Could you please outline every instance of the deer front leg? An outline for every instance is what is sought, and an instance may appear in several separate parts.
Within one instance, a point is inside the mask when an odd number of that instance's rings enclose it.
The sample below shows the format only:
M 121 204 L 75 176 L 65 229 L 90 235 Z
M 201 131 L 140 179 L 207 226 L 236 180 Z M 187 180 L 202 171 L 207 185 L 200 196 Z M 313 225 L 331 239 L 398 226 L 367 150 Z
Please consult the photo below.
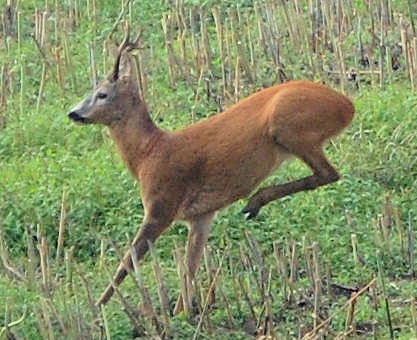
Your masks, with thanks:
M 190 230 L 188 236 L 186 254 L 187 280 L 189 289 L 188 294 L 188 301 L 183 301 L 187 298 L 180 294 L 177 300 L 174 310 L 174 315 L 178 314 L 184 310 L 185 304 L 189 305 L 192 300 L 194 291 L 194 283 L 195 275 L 199 267 L 203 253 L 204 247 L 207 242 L 215 213 L 209 213 L 209 214 L 201 216 L 191 221 Z
M 276 185 L 261 189 L 252 196 L 242 212 L 247 215 L 247 220 L 256 217 L 262 207 L 272 201 L 297 192 L 316 189 L 315 188 L 337 181 L 340 177 L 338 173 L 329 162 L 328 162 L 321 149 L 317 150 L 312 150 L 301 157 L 307 165 L 308 164 L 313 171 L 313 175 L 291 182 L 279 185 Z
M 150 209 L 149 218 L 145 218 L 142 226 L 135 238 L 132 245 L 136 251 L 137 261 L 140 261 L 144 256 L 148 250 L 148 242 L 154 242 L 162 233 L 165 230 L 170 226 L 173 220 L 170 213 L 163 210 L 165 209 L 164 204 L 159 203 Z M 124 257 L 123 261 L 120 264 L 112 280 L 100 297 L 96 304 L 98 306 L 106 304 L 110 299 L 114 292 L 114 288 L 119 286 L 127 275 L 129 271 L 133 269 L 133 264 L 130 251 L 128 251 Z

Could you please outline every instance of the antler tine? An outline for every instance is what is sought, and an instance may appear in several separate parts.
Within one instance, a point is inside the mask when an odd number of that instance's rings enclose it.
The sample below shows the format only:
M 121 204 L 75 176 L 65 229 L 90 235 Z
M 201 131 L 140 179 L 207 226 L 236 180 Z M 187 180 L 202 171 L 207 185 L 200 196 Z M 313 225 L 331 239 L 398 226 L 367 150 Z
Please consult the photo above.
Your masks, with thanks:
M 118 48 L 118 52 L 114 66 L 112 77 L 112 81 L 114 82 L 118 80 L 119 74 L 119 70 L 121 57 L 124 50 L 130 45 L 129 41 L 130 33 L 130 27 L 128 23 L 124 21 L 124 28 L 125 34 L 124 38 L 122 42 Z
M 140 48 L 139 42 L 142 36 L 143 31 L 142 28 L 140 28 L 136 37 L 132 44 L 135 48 Z
M 123 28 L 125 33 L 124 38 L 118 49 L 118 52 L 121 54 L 126 48 L 130 43 L 129 44 L 130 36 L 130 26 L 128 22 L 126 21 L 124 21 L 123 26 L 124 26 Z
M 137 49 L 141 49 L 141 47 L 139 43 L 142 36 L 142 34 L 143 30 L 141 29 L 140 28 L 136 37 L 133 41 L 129 42 L 128 43 L 125 50 L 130 52 L 131 51 Z

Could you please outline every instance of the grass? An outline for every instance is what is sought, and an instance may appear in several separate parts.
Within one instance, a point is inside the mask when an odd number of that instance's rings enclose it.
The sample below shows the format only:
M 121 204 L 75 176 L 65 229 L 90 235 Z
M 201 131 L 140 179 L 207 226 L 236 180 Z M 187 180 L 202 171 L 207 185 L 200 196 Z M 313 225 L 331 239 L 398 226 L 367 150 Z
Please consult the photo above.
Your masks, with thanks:
M 208 116 L 262 87 L 279 82 L 279 68 L 291 79 L 312 79 L 325 82 L 348 93 L 354 100 L 357 113 L 351 126 L 326 148 L 326 152 L 344 178 L 337 183 L 311 192 L 298 194 L 269 204 L 254 221 L 245 221 L 240 211 L 246 202 L 241 201 L 220 212 L 210 237 L 207 258 L 209 265 L 199 273 L 199 312 L 195 318 L 184 314 L 164 320 L 153 268 L 155 261 L 148 256 L 141 265 L 140 275 L 149 291 L 157 324 L 143 304 L 144 298 L 130 278 L 121 287 L 122 296 L 140 312 L 131 317 L 116 296 L 102 312 L 90 307 L 89 296 L 97 298 L 120 259 L 109 238 L 123 248 L 137 231 L 144 214 L 137 186 L 122 164 L 105 129 L 97 127 L 77 127 L 67 121 L 66 112 L 91 89 L 92 75 L 88 44 L 93 46 L 98 76 L 104 76 L 104 60 L 108 68 L 113 59 L 103 52 L 103 45 L 120 11 L 119 1 L 102 3 L 92 0 L 40 3 L 33 1 L 21 3 L 10 21 L 6 20 L 0 35 L 1 70 L 0 131 L 0 252 L 3 257 L 0 278 L 0 337 L 37 338 L 101 338 L 124 339 L 135 335 L 149 338 L 165 327 L 167 338 L 190 339 L 196 334 L 204 300 L 221 259 L 225 256 L 215 291 L 216 301 L 205 313 L 199 335 L 201 339 L 247 339 L 263 335 L 273 338 L 301 338 L 329 316 L 334 316 L 316 336 L 378 338 L 411 339 L 417 332 L 415 301 L 416 281 L 412 271 L 415 261 L 414 241 L 416 220 L 417 151 L 416 130 L 417 97 L 405 53 L 399 55 L 400 69 L 393 71 L 390 57 L 406 32 L 406 47 L 413 53 L 413 38 L 407 5 L 400 1 L 391 1 L 394 23 L 370 26 L 372 21 L 387 20 L 377 8 L 389 2 L 381 1 L 368 8 L 365 2 L 357 1 L 347 4 L 339 11 L 330 11 L 324 25 L 310 15 L 309 2 L 286 3 L 289 17 L 298 23 L 290 35 L 283 13 L 282 3 L 258 2 L 258 14 L 254 14 L 252 2 L 207 1 L 201 13 L 197 3 L 187 1 L 175 9 L 165 2 L 133 2 L 125 17 L 144 28 L 144 50 L 139 53 L 144 69 L 144 91 L 154 117 L 162 127 L 172 130 Z M 162 269 L 164 286 L 172 304 L 180 291 L 180 280 L 172 253 L 174 249 L 182 250 L 188 232 L 184 226 L 178 225 L 169 230 L 156 244 L 157 258 Z M 263 184 L 288 181 L 308 174 L 308 170 L 299 160 L 285 165 Z M 171 80 L 168 70 L 167 38 L 162 31 L 161 20 L 164 14 L 171 17 L 173 52 L 180 62 L 171 65 L 174 72 Z M 47 63 L 34 42 L 35 9 L 42 13 L 47 4 L 44 44 L 40 47 Z M 210 9 L 218 5 L 224 29 L 225 59 L 220 58 L 218 32 Z M 204 57 L 203 34 L 198 17 L 206 21 L 212 57 L 210 62 Z M 55 257 L 60 222 L 65 223 L 64 254 L 58 261 Z M 312 53 L 309 28 L 320 24 L 315 36 L 327 36 L 327 42 L 318 39 L 319 53 Z M 351 305 L 344 306 L 350 295 L 374 279 L 379 279 Z M 370 66 L 360 66 L 359 31 Z M 342 75 L 340 59 L 348 72 L 358 74 L 353 82 Z M 350 15 L 339 33 L 337 26 L 342 12 Z M 24 276 L 20 281 L 3 265 L 7 263 Z M 236 67 L 237 56 L 246 58 L 249 66 Z M 188 26 L 185 31 L 175 20 L 182 15 Z M 385 50 L 374 42 L 383 34 Z M 23 321 L 8 328 L 2 328 L 23 316 Z M 44 83 L 41 87 L 43 63 L 47 65 Z M 355 259 L 352 247 L 352 236 L 357 239 Z M 279 64 L 274 57 L 277 45 L 280 50 Z M 195 14 L 195 28 L 190 23 L 190 12 Z M 391 330 L 387 318 L 386 300 L 390 311 Z M 182 50 L 180 37 L 183 32 L 186 49 Z M 341 58 L 333 48 L 341 45 Z M 226 84 L 222 78 L 222 66 L 226 71 Z M 58 80 L 59 71 L 64 77 L 61 85 Z M 230 20 L 238 7 L 235 23 Z M 62 205 L 67 216 L 62 220 Z M 40 251 L 44 235 L 44 252 Z M 9 1 L 12 10 L 17 3 Z M 259 29 L 266 42 L 259 38 Z

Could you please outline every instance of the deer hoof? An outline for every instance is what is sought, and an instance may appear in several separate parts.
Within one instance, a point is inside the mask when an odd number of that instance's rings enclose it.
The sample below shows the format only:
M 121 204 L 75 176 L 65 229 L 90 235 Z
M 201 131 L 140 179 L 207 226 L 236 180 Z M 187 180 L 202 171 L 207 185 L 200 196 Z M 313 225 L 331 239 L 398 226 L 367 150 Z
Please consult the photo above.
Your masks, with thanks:
M 241 212 L 244 214 L 245 214 L 246 219 L 249 220 L 255 218 L 258 214 L 261 207 L 260 205 L 255 205 L 251 203 L 253 202 L 249 202 L 244 208 Z

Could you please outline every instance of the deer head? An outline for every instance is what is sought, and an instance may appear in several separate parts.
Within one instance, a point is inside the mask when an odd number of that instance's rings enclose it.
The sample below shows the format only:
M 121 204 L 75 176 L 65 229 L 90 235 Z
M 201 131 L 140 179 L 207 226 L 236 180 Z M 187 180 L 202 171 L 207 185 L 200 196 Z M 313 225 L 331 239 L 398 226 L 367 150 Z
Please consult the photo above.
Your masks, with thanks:
M 117 50 L 115 63 L 112 71 L 108 77 L 97 86 L 93 93 L 73 108 L 68 115 L 69 118 L 78 123 L 89 124 L 102 124 L 110 126 L 127 119 L 127 114 L 132 111 L 128 108 L 141 104 L 135 79 L 131 76 L 132 70 L 131 56 L 128 53 L 134 49 L 137 49 L 141 31 L 133 42 L 129 41 L 130 30 L 127 24 L 125 26 L 125 36 L 123 41 L 120 45 Z

